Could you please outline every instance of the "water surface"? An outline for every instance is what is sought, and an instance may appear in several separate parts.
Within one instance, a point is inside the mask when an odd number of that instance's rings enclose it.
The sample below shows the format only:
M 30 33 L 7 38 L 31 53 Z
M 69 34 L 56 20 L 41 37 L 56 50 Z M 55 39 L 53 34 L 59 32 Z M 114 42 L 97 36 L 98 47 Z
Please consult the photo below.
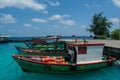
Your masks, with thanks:
M 113 65 L 109 67 L 100 69 L 99 70 L 95 70 L 84 72 L 72 74 L 57 74 L 39 73 L 27 72 L 23 72 L 17 63 L 13 60 L 12 55 L 12 54 L 16 54 L 17 52 L 17 51 L 14 46 L 16 45 L 20 46 L 24 46 L 24 43 L 20 43 L 16 42 L 18 43 L 4 43 L 0 44 L 0 80 L 120 80 L 120 66 L 116 65 Z

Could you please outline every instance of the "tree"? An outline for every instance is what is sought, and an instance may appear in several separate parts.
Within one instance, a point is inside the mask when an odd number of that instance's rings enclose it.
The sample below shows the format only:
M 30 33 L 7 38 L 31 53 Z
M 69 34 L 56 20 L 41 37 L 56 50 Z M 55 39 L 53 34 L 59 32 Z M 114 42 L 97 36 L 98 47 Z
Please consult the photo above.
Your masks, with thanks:
M 114 39 L 118 40 L 120 36 L 120 29 L 114 29 L 116 30 L 112 31 L 111 35 L 112 39 Z
M 91 33 L 92 33 L 97 37 L 101 37 L 103 35 L 109 36 L 110 31 L 109 33 L 109 28 L 111 28 L 112 23 L 108 21 L 106 17 L 103 16 L 103 12 L 102 12 L 98 14 L 95 14 L 93 15 L 92 24 L 91 24 L 89 29 L 86 30 L 89 31 Z

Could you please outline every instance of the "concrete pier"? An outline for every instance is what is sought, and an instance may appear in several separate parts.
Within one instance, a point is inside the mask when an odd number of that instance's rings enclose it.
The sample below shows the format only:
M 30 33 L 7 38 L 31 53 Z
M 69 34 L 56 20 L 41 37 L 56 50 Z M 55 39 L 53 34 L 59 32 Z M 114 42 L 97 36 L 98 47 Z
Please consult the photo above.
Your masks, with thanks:
M 92 42 L 103 43 L 105 44 L 104 51 L 103 51 L 105 55 L 106 55 L 118 58 L 119 60 L 120 58 L 120 40 L 88 40 L 88 42 Z

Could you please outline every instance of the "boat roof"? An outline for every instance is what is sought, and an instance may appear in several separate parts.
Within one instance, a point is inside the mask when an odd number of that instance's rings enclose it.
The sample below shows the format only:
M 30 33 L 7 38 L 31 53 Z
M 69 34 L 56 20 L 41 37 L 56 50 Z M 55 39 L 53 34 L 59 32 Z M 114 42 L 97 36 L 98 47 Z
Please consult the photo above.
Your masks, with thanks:
M 106 44 L 102 43 L 86 43 L 74 42 L 68 42 L 67 44 L 70 46 L 104 46 Z

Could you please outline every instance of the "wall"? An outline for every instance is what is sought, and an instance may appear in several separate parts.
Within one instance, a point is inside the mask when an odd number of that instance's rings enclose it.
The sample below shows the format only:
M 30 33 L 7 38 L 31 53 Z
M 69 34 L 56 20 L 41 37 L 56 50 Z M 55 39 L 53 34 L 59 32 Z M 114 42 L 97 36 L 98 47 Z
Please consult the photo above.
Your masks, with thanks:
M 81 54 L 77 55 L 77 61 L 80 62 L 90 61 L 94 61 L 101 60 L 102 59 L 103 51 L 103 46 L 88 46 L 87 49 L 87 54 Z M 76 49 L 77 49 L 77 48 L 76 47 Z
M 107 46 L 105 46 L 103 51 L 104 55 L 110 56 L 120 59 L 120 48 L 111 47 Z

